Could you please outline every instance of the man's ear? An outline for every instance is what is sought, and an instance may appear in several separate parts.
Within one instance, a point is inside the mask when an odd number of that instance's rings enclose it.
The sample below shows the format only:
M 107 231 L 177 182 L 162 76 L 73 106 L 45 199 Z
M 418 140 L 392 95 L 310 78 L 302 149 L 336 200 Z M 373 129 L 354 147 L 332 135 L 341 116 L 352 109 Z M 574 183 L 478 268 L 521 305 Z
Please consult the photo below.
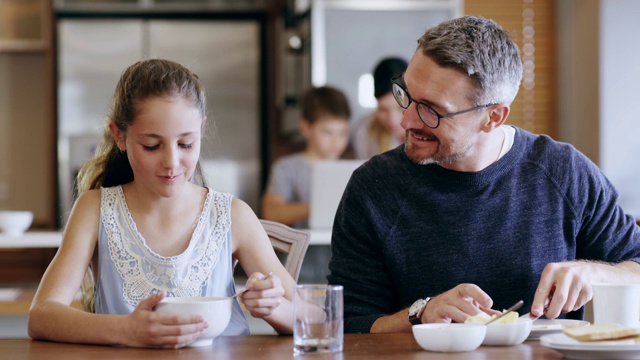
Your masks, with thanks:
M 503 103 L 498 103 L 500 104 L 492 105 L 489 109 L 488 118 L 487 122 L 483 125 L 483 129 L 488 132 L 489 132 L 504 124 L 510 112 L 510 106 Z
M 114 138 L 119 149 L 122 152 L 126 151 L 126 144 L 124 140 L 124 133 L 119 129 L 115 123 L 115 122 L 111 121 L 110 123 L 109 121 L 109 129 L 113 137 Z

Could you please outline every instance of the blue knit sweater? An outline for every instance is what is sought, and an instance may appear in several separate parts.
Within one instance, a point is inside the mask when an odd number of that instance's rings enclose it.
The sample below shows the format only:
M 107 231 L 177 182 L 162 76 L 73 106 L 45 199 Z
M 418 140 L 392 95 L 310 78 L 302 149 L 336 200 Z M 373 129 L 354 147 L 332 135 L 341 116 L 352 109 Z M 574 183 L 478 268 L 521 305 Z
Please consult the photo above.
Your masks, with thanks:
M 475 283 L 492 297 L 495 309 L 501 310 L 522 299 L 526 302 L 520 313 L 528 312 L 543 268 L 547 263 L 578 259 L 588 259 L 615 262 L 626 260 L 640 261 L 640 230 L 632 217 L 624 214 L 617 201 L 618 193 L 597 167 L 571 145 L 516 129 L 513 148 L 497 162 L 480 172 L 465 173 L 448 170 L 436 165 L 416 165 L 406 155 L 402 146 L 373 158 L 355 171 L 345 191 L 334 222 L 329 283 L 344 285 L 345 332 L 368 332 L 376 318 L 394 313 L 408 306 L 417 299 L 440 294 L 462 283 Z M 571 317 L 582 317 L 581 311 Z

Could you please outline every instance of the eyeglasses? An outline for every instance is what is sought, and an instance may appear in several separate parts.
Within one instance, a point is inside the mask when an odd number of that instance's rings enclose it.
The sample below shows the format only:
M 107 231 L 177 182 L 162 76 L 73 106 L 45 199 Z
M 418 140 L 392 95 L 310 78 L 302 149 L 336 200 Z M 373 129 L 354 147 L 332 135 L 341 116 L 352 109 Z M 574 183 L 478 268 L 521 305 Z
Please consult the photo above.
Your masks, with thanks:
M 478 106 L 465 110 L 443 115 L 439 113 L 426 103 L 416 101 L 410 97 L 403 80 L 404 73 L 391 78 L 393 95 L 398 104 L 405 110 L 410 106 L 411 102 L 415 102 L 417 105 L 417 111 L 420 118 L 425 125 L 430 128 L 438 128 L 441 119 L 447 118 L 465 113 L 474 111 L 498 104 L 496 103 L 492 103 Z

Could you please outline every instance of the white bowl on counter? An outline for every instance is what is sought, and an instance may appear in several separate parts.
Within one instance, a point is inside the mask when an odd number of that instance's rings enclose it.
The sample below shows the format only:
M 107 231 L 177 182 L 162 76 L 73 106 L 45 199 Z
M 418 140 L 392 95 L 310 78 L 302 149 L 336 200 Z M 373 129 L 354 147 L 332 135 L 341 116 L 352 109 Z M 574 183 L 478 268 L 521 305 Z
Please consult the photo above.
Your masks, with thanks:
M 0 211 L 0 233 L 4 234 L 4 235 L 17 237 L 22 236 L 27 229 L 31 226 L 33 219 L 33 212 L 29 211 Z
M 484 324 L 472 323 L 432 323 L 428 324 L 420 324 L 412 326 L 412 331 L 415 339 L 424 350 L 436 352 L 465 352 L 472 351 L 478 348 L 484 340 L 487 328 Z
M 502 323 L 496 322 L 486 325 L 487 329 L 486 335 L 482 345 L 499 346 L 509 346 L 523 343 L 529 335 L 532 329 L 533 321 L 529 318 L 518 318 L 514 323 Z

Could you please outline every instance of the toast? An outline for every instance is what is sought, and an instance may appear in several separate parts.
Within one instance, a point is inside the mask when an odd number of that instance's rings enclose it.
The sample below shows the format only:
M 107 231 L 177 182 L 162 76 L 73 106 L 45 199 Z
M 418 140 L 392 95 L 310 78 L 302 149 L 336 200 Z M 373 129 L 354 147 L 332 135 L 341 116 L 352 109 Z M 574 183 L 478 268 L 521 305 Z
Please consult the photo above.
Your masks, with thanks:
M 584 327 L 571 327 L 563 329 L 563 333 L 570 337 L 579 341 L 591 342 L 594 341 L 605 341 L 625 339 L 640 336 L 640 328 L 630 328 L 615 324 L 596 324 Z

